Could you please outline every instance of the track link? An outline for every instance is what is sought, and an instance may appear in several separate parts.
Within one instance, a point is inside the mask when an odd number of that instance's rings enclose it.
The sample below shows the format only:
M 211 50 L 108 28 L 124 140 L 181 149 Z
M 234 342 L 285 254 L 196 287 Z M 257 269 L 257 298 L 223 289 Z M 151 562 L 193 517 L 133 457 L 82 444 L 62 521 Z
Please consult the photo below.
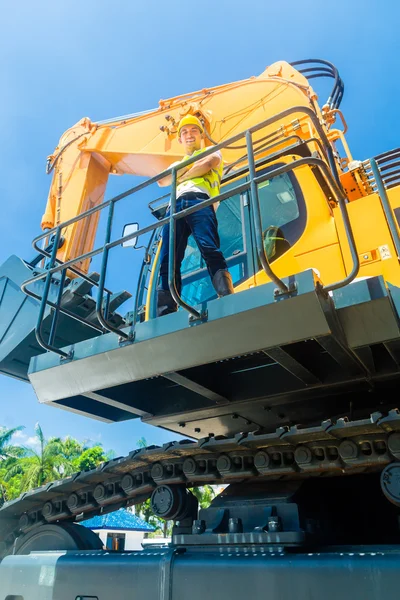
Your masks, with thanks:
M 273 433 L 256 433 L 238 434 L 231 438 L 208 437 L 196 442 L 186 440 L 135 450 L 125 457 L 111 460 L 92 470 L 78 473 L 60 481 L 50 483 L 23 494 L 17 499 L 4 504 L 0 511 L 0 555 L 6 553 L 17 537 L 44 523 L 80 521 L 93 516 L 139 503 L 150 497 L 156 486 L 164 484 L 177 484 L 189 487 L 208 484 L 223 484 L 258 480 L 303 478 L 312 476 L 349 474 L 381 469 L 395 460 L 400 460 L 400 411 L 394 408 L 386 415 L 376 412 L 366 419 L 352 420 L 341 418 L 335 422 L 328 420 L 315 427 L 281 427 Z

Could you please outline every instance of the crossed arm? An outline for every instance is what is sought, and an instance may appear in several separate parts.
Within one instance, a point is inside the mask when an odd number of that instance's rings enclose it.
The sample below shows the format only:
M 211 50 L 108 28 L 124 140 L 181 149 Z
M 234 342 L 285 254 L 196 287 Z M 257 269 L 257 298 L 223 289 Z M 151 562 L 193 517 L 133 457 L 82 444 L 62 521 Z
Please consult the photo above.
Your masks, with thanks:
M 177 175 L 177 180 L 179 183 L 196 177 L 200 177 L 219 165 L 221 160 L 220 156 L 217 154 L 212 154 L 185 168 L 178 170 Z M 168 175 L 157 182 L 160 187 L 165 187 L 171 185 L 172 181 L 172 175 Z M 177 162 L 172 164 L 178 164 Z

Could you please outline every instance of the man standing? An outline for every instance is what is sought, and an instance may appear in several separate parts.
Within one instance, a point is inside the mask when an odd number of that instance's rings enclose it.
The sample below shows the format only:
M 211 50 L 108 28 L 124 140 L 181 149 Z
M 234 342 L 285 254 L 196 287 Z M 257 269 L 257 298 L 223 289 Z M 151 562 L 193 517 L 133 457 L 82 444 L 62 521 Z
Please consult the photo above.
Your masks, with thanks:
M 231 276 L 228 270 L 226 261 L 220 249 L 220 242 L 218 232 L 218 225 L 215 213 L 217 208 L 214 204 L 175 221 L 176 231 L 176 282 L 179 295 L 181 291 L 181 276 L 180 269 L 190 234 L 194 237 L 209 272 L 213 286 L 219 297 L 225 296 L 234 292 Z M 223 165 L 221 152 L 218 151 L 177 172 L 176 208 L 177 212 L 198 204 L 206 199 L 218 196 L 222 177 Z M 178 308 L 170 293 L 168 283 L 169 224 L 164 226 L 162 234 L 162 243 L 160 259 L 160 285 L 157 291 L 157 317 L 177 311 Z M 184 149 L 185 155 L 183 159 L 177 163 L 173 163 L 174 166 L 208 149 L 201 147 L 203 128 L 199 119 L 192 115 L 188 115 L 180 121 L 178 128 L 178 138 Z M 161 187 L 171 185 L 172 176 L 168 176 L 157 182 Z

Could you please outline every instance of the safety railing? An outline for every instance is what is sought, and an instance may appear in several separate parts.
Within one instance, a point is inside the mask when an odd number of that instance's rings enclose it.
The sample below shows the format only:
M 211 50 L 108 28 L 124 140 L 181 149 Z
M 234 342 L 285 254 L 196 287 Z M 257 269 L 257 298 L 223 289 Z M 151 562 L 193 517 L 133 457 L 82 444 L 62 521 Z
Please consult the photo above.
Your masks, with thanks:
M 393 155 L 400 157 L 400 150 L 385 153 L 385 155 L 381 155 L 381 163 L 378 165 L 378 157 L 362 162 L 372 188 L 378 195 L 381 203 L 382 209 L 384 213 L 391 235 L 396 251 L 398 259 L 400 259 L 400 239 L 399 232 L 395 217 L 386 190 L 387 184 L 382 173 L 385 169 L 384 163 L 386 158 L 389 160 L 393 160 Z M 397 167 L 400 165 L 400 161 L 396 161 L 394 166 Z M 400 184 L 398 180 L 397 185 Z
M 295 106 L 282 112 L 179 164 L 153 177 L 85 212 L 37 236 L 33 241 L 33 246 L 36 251 L 49 259 L 46 271 L 38 274 L 22 284 L 21 289 L 28 295 L 40 301 L 40 307 L 36 329 L 37 342 L 45 349 L 57 353 L 63 359 L 70 358 L 71 354 L 53 346 L 59 314 L 63 314 L 96 330 L 100 333 L 112 332 L 118 335 L 121 342 L 134 340 L 134 323 L 128 328 L 117 328 L 108 321 L 107 299 L 111 292 L 105 286 L 107 269 L 110 250 L 134 238 L 138 238 L 168 223 L 170 227 L 170 246 L 168 270 L 168 282 L 171 293 L 176 303 L 189 313 L 193 319 L 201 319 L 205 316 L 194 307 L 186 303 L 178 293 L 175 276 L 175 251 L 176 221 L 217 202 L 222 202 L 233 195 L 249 191 L 249 202 L 254 223 L 256 249 L 263 269 L 268 277 L 276 284 L 278 293 L 286 294 L 290 291 L 285 283 L 275 274 L 270 265 L 263 245 L 260 204 L 258 194 L 258 185 L 277 176 L 308 164 L 319 170 L 325 184 L 340 207 L 353 262 L 353 267 L 350 273 L 342 280 L 325 287 L 327 292 L 350 283 L 356 276 L 360 267 L 351 226 L 346 208 L 344 195 L 341 188 L 332 149 L 325 132 L 313 110 L 303 106 Z M 205 200 L 190 208 L 176 212 L 176 189 L 177 171 L 205 158 L 218 150 L 228 147 L 245 137 L 250 178 L 216 197 Z M 257 176 L 257 165 L 254 158 L 253 135 L 262 129 L 295 113 L 302 113 L 310 119 L 317 134 L 317 139 L 327 160 L 314 157 L 301 158 L 272 170 L 265 174 Z M 117 203 L 123 199 L 146 188 L 169 175 L 172 177 L 170 215 L 133 233 L 111 241 L 114 210 Z M 108 209 L 108 214 L 104 244 L 101 246 L 63 263 L 57 259 L 57 251 L 63 229 L 97 212 Z M 90 321 L 70 311 L 61 305 L 63 287 L 68 269 L 97 287 L 96 312 L 99 325 Z M 75 264 L 102 254 L 99 283 L 76 268 Z M 48 341 L 43 338 L 42 325 L 47 306 L 53 309 L 53 320 Z M 49 299 L 51 283 L 56 273 L 62 273 L 59 282 L 60 287 L 56 302 Z M 29 289 L 30 284 L 45 279 L 42 297 Z M 52 239 L 53 246 L 50 253 L 38 245 L 43 238 Z
M 386 189 L 388 189 L 400 185 L 400 148 L 396 148 L 376 156 L 372 159 L 376 161 L 379 168 L 380 174 Z M 375 181 L 369 177 L 369 180 L 373 188 L 375 187 Z M 363 165 L 368 167 L 368 161 L 364 161 Z

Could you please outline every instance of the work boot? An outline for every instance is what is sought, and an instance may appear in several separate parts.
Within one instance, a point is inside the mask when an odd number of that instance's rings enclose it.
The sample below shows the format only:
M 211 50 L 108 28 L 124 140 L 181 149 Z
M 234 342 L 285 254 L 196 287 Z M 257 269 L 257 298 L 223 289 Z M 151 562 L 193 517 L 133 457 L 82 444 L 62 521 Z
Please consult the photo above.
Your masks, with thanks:
M 171 294 L 169 290 L 157 289 L 157 317 L 163 316 L 172 313 L 177 312 L 178 307 Z
M 214 275 L 212 279 L 212 283 L 214 288 L 220 298 L 221 297 L 226 296 L 234 293 L 234 290 L 231 275 L 228 270 L 220 269 Z

